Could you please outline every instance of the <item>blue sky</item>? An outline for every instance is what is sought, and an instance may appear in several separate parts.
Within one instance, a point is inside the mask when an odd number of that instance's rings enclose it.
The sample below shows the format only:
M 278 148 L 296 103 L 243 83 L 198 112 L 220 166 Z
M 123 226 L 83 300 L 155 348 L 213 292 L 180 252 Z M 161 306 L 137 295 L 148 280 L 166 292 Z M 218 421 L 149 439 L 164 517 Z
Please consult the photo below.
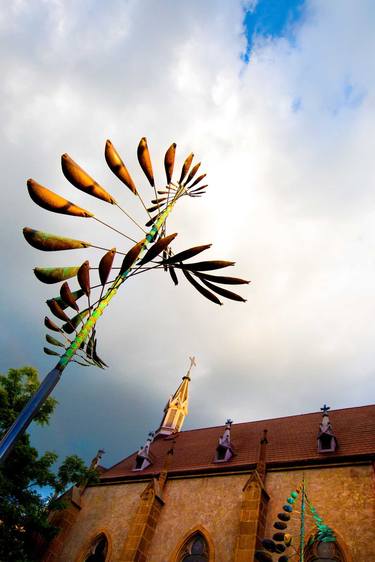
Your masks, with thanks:
M 293 26 L 302 22 L 303 14 L 304 0 L 259 0 L 256 5 L 255 8 L 247 11 L 244 20 L 245 30 L 248 44 L 246 51 L 243 56 L 245 61 L 249 60 L 254 43 L 257 38 L 277 38 L 282 37 L 293 38 Z

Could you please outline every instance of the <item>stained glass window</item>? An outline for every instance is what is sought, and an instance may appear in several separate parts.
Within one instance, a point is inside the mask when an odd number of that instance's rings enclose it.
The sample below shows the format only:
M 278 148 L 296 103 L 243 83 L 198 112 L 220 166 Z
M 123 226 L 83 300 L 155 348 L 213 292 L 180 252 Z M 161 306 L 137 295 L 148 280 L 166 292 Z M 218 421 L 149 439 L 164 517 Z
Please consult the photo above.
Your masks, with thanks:
M 108 543 L 106 537 L 102 535 L 95 539 L 95 540 L 91 546 L 89 551 L 85 559 L 85 562 L 105 562 L 108 549 Z

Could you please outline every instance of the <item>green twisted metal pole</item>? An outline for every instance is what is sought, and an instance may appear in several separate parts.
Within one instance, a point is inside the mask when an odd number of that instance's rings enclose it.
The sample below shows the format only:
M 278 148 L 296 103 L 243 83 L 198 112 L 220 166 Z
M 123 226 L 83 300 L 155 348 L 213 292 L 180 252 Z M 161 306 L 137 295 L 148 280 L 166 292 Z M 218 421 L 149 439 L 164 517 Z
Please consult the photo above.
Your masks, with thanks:
M 62 373 L 76 353 L 82 343 L 86 340 L 100 317 L 130 273 L 131 267 L 118 276 L 108 290 L 105 296 L 100 301 L 98 305 L 86 321 L 81 329 L 60 359 L 56 366 L 49 372 L 34 395 L 30 399 L 12 425 L 0 441 L 0 464 L 2 464 L 14 447 L 18 439 L 25 431 L 61 378 Z M 135 262 L 140 259 L 164 224 L 168 216 L 171 212 L 181 192 L 177 192 L 172 200 L 161 214 L 150 231 L 146 236 L 145 241 L 140 250 Z

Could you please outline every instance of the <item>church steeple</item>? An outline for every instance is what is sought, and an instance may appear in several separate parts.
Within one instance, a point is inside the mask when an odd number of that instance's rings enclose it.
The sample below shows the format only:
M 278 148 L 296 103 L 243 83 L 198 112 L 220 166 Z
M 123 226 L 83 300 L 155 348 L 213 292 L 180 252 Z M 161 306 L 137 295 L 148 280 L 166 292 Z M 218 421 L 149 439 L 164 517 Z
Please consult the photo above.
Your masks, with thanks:
M 171 396 L 164 410 L 164 415 L 160 425 L 155 435 L 163 435 L 167 436 L 180 431 L 184 421 L 188 413 L 188 405 L 190 374 L 192 367 L 196 366 L 195 357 L 190 357 L 190 365 L 188 370 L 181 383 L 173 396 Z

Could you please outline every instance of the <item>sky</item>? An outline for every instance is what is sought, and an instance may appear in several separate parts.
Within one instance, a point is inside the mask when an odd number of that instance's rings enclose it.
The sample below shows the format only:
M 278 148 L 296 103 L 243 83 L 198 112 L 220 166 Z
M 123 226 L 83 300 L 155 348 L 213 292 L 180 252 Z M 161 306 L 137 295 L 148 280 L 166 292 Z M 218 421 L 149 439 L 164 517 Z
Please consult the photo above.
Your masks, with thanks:
M 45 300 L 58 294 L 58 287 L 41 284 L 31 272 L 34 266 L 80 265 L 86 258 L 96 264 L 102 255 L 93 249 L 46 254 L 28 246 L 21 233 L 25 226 L 127 251 L 127 241 L 94 221 L 49 213 L 34 204 L 27 194 L 26 181 L 29 176 L 138 239 L 141 233 L 120 211 L 75 189 L 62 175 L 59 156 L 67 151 L 141 223 L 146 221 L 142 207 L 107 168 L 102 152 L 109 137 L 121 154 L 145 200 L 155 198 L 137 163 L 136 150 L 140 137 L 147 136 L 158 186 L 164 184 L 163 159 L 168 145 L 177 142 L 177 168 L 191 150 L 206 172 L 209 186 L 205 197 L 180 201 L 168 222 L 168 233 L 179 232 L 172 249 L 176 252 L 195 245 L 213 243 L 205 258 L 236 261 L 229 273 L 252 281 L 239 289 L 247 303 L 227 301 L 221 308 L 207 301 L 182 279 L 176 288 L 162 271 L 146 273 L 123 286 L 98 324 L 98 353 L 110 366 L 105 371 L 69 365 L 53 395 L 60 401 L 49 427 L 31 427 L 32 441 L 39 450 L 54 450 L 62 456 L 76 452 L 89 462 L 100 447 L 107 451 L 102 464 L 109 466 L 136 450 L 159 424 L 167 398 L 175 391 L 194 354 L 197 364 L 192 373 L 189 414 L 184 429 L 222 425 L 229 416 L 234 423 L 318 411 L 325 402 L 333 409 L 369 404 L 374 401 L 375 338 L 375 201 L 372 133 L 375 123 L 375 6 L 371 0 L 242 1 L 198 0 L 109 1 L 16 0 L 3 3 L 0 13 L 1 77 L 0 89 L 2 196 L 2 265 L 0 370 L 31 364 L 44 376 L 54 365 L 53 358 L 43 355 Z

